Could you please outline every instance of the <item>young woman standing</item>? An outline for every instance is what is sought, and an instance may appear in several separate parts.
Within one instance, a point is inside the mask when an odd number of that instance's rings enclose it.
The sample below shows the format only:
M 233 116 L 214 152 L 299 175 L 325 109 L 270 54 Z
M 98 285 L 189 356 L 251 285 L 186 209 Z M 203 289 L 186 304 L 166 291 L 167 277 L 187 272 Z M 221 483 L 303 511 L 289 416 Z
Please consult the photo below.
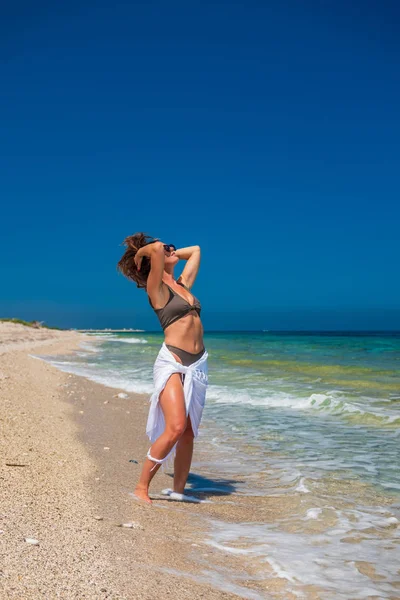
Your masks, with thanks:
M 200 262 L 200 246 L 178 249 L 172 244 L 167 244 L 140 233 L 125 238 L 124 244 L 127 248 L 117 267 L 128 278 L 136 282 L 137 286 L 144 289 L 164 331 L 165 339 L 154 365 L 154 378 L 155 390 L 152 396 L 146 431 L 151 441 L 151 447 L 145 460 L 140 478 L 134 493 L 136 497 L 151 504 L 148 492 L 150 483 L 161 464 L 168 458 L 174 455 L 174 484 L 169 496 L 177 500 L 196 500 L 183 494 L 191 465 L 194 439 L 197 435 L 203 411 L 208 380 L 207 369 L 207 354 L 203 341 L 203 328 L 200 317 L 201 307 L 200 302 L 190 291 L 198 273 Z M 174 277 L 174 269 L 179 260 L 185 260 L 186 264 L 178 281 Z

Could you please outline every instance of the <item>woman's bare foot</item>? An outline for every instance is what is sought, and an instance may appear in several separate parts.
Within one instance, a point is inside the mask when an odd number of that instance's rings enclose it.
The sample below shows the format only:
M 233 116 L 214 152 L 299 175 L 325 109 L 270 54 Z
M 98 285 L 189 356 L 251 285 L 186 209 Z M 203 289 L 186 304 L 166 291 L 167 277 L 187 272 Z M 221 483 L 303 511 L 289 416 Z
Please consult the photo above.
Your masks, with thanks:
M 136 498 L 149 504 L 152 504 L 152 500 L 150 499 L 148 495 L 148 491 L 145 487 L 137 486 L 135 489 L 133 494 Z

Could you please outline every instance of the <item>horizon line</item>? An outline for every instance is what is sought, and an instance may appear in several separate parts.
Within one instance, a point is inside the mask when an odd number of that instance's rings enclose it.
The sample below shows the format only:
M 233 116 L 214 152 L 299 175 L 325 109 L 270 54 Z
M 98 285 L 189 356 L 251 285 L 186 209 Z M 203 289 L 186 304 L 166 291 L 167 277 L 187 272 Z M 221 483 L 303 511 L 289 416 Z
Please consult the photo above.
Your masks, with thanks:
M 235 333 L 318 333 L 393 333 L 400 334 L 400 329 L 346 329 L 341 328 L 337 329 L 213 329 L 205 330 L 205 333 L 224 333 L 228 332 Z M 74 330 L 80 332 L 90 331 L 97 332 L 108 332 L 145 333 L 159 333 L 161 336 L 163 332 L 158 330 L 129 328 L 76 328 L 73 327 L 64 329 Z

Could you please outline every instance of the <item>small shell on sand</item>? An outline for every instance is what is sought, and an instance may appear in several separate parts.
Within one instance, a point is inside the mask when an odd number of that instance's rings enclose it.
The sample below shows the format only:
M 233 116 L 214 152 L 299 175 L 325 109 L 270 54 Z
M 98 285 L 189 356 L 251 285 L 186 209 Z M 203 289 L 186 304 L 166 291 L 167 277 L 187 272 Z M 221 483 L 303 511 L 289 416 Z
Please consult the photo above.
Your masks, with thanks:
M 110 450 L 110 447 L 105 447 L 102 449 L 106 450 Z
M 32 545 L 39 545 L 39 541 L 33 538 L 24 538 L 25 542 Z
M 125 399 L 128 398 L 128 394 L 122 392 L 120 393 L 119 393 L 113 396 L 116 397 Z
M 94 517 L 94 519 L 99 521 L 104 520 L 104 517 L 99 515 L 94 515 L 93 519 Z
M 130 528 L 135 529 L 139 529 L 143 530 L 144 529 L 143 526 L 136 522 L 128 522 L 126 523 L 118 524 L 119 527 Z

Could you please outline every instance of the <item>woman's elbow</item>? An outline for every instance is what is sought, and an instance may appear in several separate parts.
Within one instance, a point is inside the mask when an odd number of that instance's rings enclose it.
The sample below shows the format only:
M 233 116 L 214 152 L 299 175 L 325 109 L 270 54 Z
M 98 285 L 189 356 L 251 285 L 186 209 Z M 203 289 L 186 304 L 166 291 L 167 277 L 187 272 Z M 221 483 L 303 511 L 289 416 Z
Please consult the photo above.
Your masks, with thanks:
M 162 242 L 156 242 L 152 244 L 151 245 L 151 251 L 155 253 L 163 253 L 164 251 L 164 247 Z

